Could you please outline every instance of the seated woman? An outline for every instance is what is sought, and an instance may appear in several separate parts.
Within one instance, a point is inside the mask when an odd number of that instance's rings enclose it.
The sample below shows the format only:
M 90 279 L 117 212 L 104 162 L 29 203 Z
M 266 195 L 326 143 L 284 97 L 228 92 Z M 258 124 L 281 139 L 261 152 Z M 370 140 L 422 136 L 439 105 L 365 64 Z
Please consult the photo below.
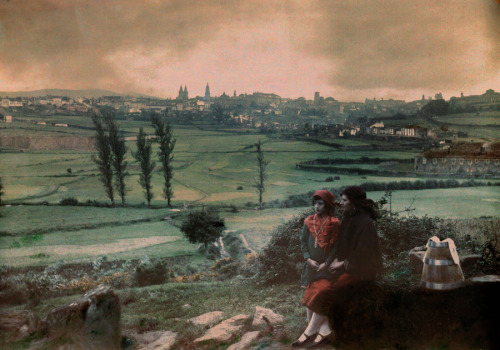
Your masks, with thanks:
M 328 257 L 332 262 L 327 269 L 332 277 L 319 280 L 311 285 L 310 289 L 314 288 L 317 292 L 314 294 L 314 298 L 307 298 L 307 291 L 302 303 L 313 312 L 307 328 L 301 336 L 292 346 L 300 346 L 313 347 L 327 341 L 332 332 L 329 326 L 327 314 L 335 302 L 335 294 L 342 288 L 360 281 L 368 281 L 376 279 L 382 271 L 382 257 L 377 233 L 373 222 L 378 216 L 375 203 L 366 197 L 366 193 L 360 186 L 349 186 L 341 193 L 344 214 L 340 228 L 338 239 Z
M 316 190 L 313 195 L 313 202 L 315 214 L 306 218 L 301 236 L 301 248 L 303 256 L 306 262 L 302 277 L 302 285 L 307 287 L 302 304 L 306 306 L 308 319 L 315 328 L 308 327 L 304 333 L 292 346 L 300 346 L 304 344 L 321 330 L 322 334 L 331 333 L 327 317 L 314 313 L 310 306 L 315 304 L 317 296 L 325 286 L 329 286 L 334 275 L 327 270 L 333 260 L 333 247 L 338 235 L 340 225 L 340 221 L 334 216 L 335 202 L 335 197 L 331 192 L 324 190 Z

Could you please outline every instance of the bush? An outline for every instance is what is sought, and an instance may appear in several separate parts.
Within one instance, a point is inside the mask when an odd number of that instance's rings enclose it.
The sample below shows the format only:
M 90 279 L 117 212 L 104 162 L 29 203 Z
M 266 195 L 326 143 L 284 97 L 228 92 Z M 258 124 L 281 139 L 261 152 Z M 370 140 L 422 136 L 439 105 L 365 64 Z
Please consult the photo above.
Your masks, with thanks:
M 209 243 L 216 241 L 221 236 L 222 232 L 225 228 L 225 224 L 224 219 L 220 217 L 217 211 L 213 207 L 208 209 L 196 210 L 189 212 L 180 229 L 188 239 L 190 243 L 203 243 L 206 250 Z
M 257 283 L 265 285 L 290 282 L 296 282 L 300 280 L 300 276 L 303 265 L 303 260 L 300 248 L 300 236 L 304 223 L 305 218 L 312 213 L 306 212 L 301 215 L 295 217 L 275 229 L 272 233 L 271 240 L 259 255 L 257 259 L 258 271 L 255 277 Z
M 77 206 L 79 203 L 77 199 L 73 197 L 69 197 L 61 200 L 59 204 L 63 206 Z
M 237 188 L 235 189 L 239 190 L 243 190 L 243 186 L 237 186 Z
M 165 283 L 172 274 L 164 262 L 160 261 L 152 262 L 148 260 L 150 259 L 146 259 L 140 262 L 142 263 L 136 267 L 133 278 L 138 286 L 145 286 Z

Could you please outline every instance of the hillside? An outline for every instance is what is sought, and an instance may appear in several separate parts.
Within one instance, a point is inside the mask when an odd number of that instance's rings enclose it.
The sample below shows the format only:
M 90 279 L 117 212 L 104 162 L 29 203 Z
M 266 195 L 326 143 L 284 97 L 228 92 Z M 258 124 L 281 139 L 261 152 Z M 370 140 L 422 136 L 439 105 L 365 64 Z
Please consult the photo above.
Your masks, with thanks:
M 0 96 L 4 97 L 6 96 L 11 98 L 16 97 L 26 97 L 49 96 L 47 95 L 56 96 L 66 96 L 72 98 L 82 97 L 91 98 L 98 98 L 104 96 L 120 96 L 143 97 L 154 97 L 146 95 L 137 93 L 119 93 L 107 90 L 99 89 L 83 89 L 79 90 L 59 89 L 40 89 L 42 90 L 24 91 L 16 91 L 12 92 L 6 91 L 0 91 Z

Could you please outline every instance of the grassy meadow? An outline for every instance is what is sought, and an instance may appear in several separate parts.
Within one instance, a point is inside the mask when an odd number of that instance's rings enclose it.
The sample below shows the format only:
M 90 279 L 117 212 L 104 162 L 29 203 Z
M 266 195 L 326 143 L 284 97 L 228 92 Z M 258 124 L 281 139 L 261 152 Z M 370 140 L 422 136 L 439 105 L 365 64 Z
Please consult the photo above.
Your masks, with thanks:
M 6 151 L 0 153 L 0 175 L 5 188 L 2 199 L 9 207 L 0 207 L 1 220 L 0 233 L 0 264 L 17 265 L 50 263 L 59 259 L 68 260 L 91 259 L 99 255 L 108 255 L 114 258 L 134 258 L 144 254 L 159 255 L 196 254 L 196 246 L 188 244 L 176 227 L 161 219 L 166 216 L 179 214 L 165 209 L 166 202 L 162 197 L 162 180 L 158 164 L 153 177 L 153 210 L 141 206 L 145 201 L 139 182 L 139 168 L 129 152 L 135 150 L 135 142 L 130 139 L 127 143 L 128 151 L 127 203 L 136 208 L 74 207 L 55 206 L 64 198 L 75 198 L 81 203 L 96 201 L 102 204 L 108 203 L 96 166 L 91 157 L 93 153 L 68 150 L 54 151 Z M 204 130 L 196 127 L 174 126 L 174 136 L 177 140 L 174 155 L 173 207 L 183 211 L 186 205 L 214 205 L 226 207 L 221 215 L 226 219 L 226 229 L 243 235 L 251 248 L 258 251 L 267 243 L 272 228 L 307 208 L 255 210 L 257 194 L 253 185 L 257 169 L 253 144 L 261 140 L 266 159 L 270 161 L 264 201 L 269 202 L 320 188 L 338 188 L 366 182 L 412 181 L 418 179 L 410 177 L 400 178 L 376 176 L 340 175 L 334 182 L 325 182 L 326 177 L 335 175 L 296 169 L 296 163 L 320 158 L 355 159 L 363 157 L 375 157 L 385 159 L 412 159 L 420 151 L 386 151 L 354 150 L 345 151 L 305 140 L 292 140 L 273 135 L 263 135 L 245 130 Z M 457 219 L 497 215 L 499 208 L 500 188 L 496 186 L 415 191 L 395 191 L 392 205 L 397 211 L 412 207 L 416 215 L 426 215 Z M 11 135 L 93 135 L 90 117 L 51 116 L 29 118 L 14 122 L 0 132 Z M 119 125 L 127 137 L 134 136 L 142 125 L 147 133 L 154 133 L 149 123 L 131 120 L 118 120 Z M 367 145 L 373 142 L 360 139 L 322 139 L 328 142 L 351 146 Z M 377 165 L 341 165 L 369 169 L 392 168 L 391 163 Z M 142 240 L 148 237 L 156 237 L 147 244 L 137 245 L 137 249 L 131 249 L 127 241 Z M 40 121 L 69 124 L 69 128 L 58 128 L 48 125 L 35 125 Z M 377 200 L 384 194 L 375 191 L 369 195 Z M 481 116 L 487 125 L 496 116 Z M 104 245 L 103 249 L 96 249 L 94 245 Z M 237 210 L 226 210 L 230 205 Z M 31 240 L 25 237 L 39 237 Z M 79 250 L 72 246 L 82 246 Z
M 40 318 L 53 308 L 73 301 L 86 291 L 102 283 L 111 284 L 121 300 L 123 335 L 128 336 L 153 330 L 170 330 L 180 333 L 176 349 L 191 349 L 189 343 L 204 331 L 199 327 L 186 327 L 186 319 L 215 310 L 223 311 L 227 318 L 242 313 L 252 314 L 256 305 L 272 309 L 285 316 L 284 327 L 269 333 L 260 344 L 260 348 L 287 348 L 305 327 L 305 310 L 300 304 L 303 292 L 298 283 L 258 287 L 245 278 L 228 279 L 242 266 L 251 272 L 256 265 L 255 255 L 246 253 L 263 251 L 276 227 L 312 208 L 308 207 L 283 208 L 270 206 L 257 211 L 258 196 L 253 185 L 257 170 L 254 144 L 261 140 L 266 160 L 270 160 L 264 202 L 278 201 L 317 189 L 341 188 L 361 183 L 426 180 L 422 177 L 405 177 L 344 175 L 298 170 L 296 163 L 322 158 L 353 159 L 364 157 L 387 159 L 412 159 L 420 150 L 371 151 L 366 149 L 345 151 L 306 140 L 293 140 L 274 135 L 262 135 L 250 130 L 205 130 L 191 126 L 174 126 L 174 136 L 177 140 L 174 155 L 173 208 L 168 208 L 162 196 L 162 179 L 158 165 L 154 173 L 152 208 L 147 208 L 139 180 L 139 168 L 129 151 L 135 150 L 135 142 L 131 139 L 142 125 L 150 135 L 154 132 L 149 123 L 130 120 L 118 120 L 128 140 L 127 206 L 110 207 L 91 152 L 68 150 L 52 151 L 0 150 L 0 177 L 5 188 L 0 209 L 0 264 L 3 281 L 15 291 L 9 304 L 1 307 L 10 310 L 30 309 Z M 500 210 L 500 186 L 393 191 L 392 211 L 400 211 L 411 208 L 414 215 L 446 218 L 464 236 L 473 231 L 482 232 L 481 216 L 497 218 Z M 225 259 L 211 261 L 183 236 L 179 228 L 189 208 L 217 206 L 226 226 L 222 240 L 230 252 L 240 249 L 241 266 Z M 26 118 L 32 121 L 15 121 L 0 130 L 0 135 L 92 136 L 90 117 L 51 116 Z M 152 266 L 154 272 L 159 261 L 168 265 L 168 275 L 162 284 L 147 286 L 138 283 L 136 266 Z M 323 139 L 322 141 L 350 146 L 387 145 L 384 141 L 365 141 L 361 139 Z M 341 164 L 343 168 L 389 169 L 395 165 L 387 162 L 382 164 Z M 64 198 L 76 198 L 82 206 L 63 206 L 58 203 Z M 68 128 L 36 125 L 38 121 L 70 124 Z M 9 345 L 17 349 L 29 349 L 31 340 Z M 202 349 L 225 349 L 230 343 L 209 344 Z M 385 192 L 372 192 L 368 195 L 376 201 L 383 196 Z M 497 138 L 495 129 L 487 137 Z M 324 181 L 338 175 L 334 181 Z M 488 119 L 482 125 L 490 125 Z

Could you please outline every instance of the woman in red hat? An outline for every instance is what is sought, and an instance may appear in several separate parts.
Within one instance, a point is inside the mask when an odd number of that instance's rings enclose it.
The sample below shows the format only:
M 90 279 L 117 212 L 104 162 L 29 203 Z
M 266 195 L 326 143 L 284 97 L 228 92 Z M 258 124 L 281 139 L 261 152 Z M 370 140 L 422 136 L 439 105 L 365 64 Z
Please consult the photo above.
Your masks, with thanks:
M 313 203 L 315 214 L 310 216 L 305 219 L 304 226 L 301 236 L 301 250 L 306 263 L 302 276 L 302 284 L 306 289 L 303 301 L 303 305 L 307 307 L 307 316 L 309 321 L 309 325 L 299 339 L 292 344 L 293 347 L 305 345 L 308 340 L 313 340 L 317 334 L 331 334 L 327 316 L 312 311 L 319 308 L 318 301 L 318 296 L 322 290 L 330 285 L 334 276 L 328 269 L 334 259 L 334 245 L 337 239 L 340 225 L 340 221 L 334 216 L 335 206 L 335 198 L 333 194 L 326 190 L 316 190 L 313 195 Z

